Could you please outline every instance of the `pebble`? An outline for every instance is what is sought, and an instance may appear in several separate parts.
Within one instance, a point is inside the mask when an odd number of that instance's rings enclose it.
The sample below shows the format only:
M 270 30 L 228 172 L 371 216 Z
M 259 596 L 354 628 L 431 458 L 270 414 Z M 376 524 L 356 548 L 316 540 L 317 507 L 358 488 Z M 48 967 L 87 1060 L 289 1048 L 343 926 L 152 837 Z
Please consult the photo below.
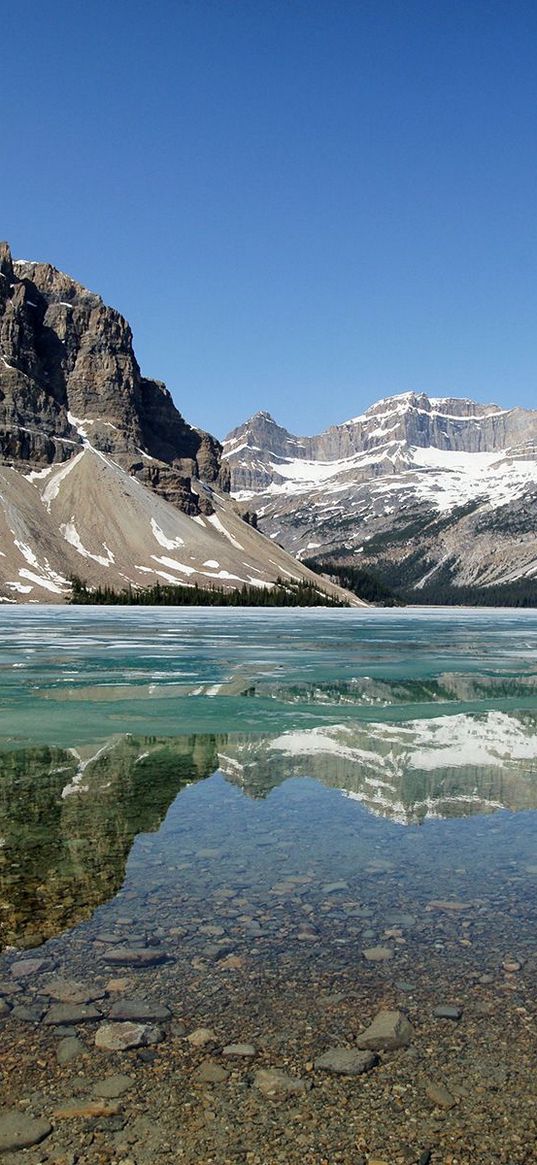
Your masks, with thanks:
M 413 1038 L 414 1032 L 411 1023 L 401 1011 L 382 1010 L 377 1013 L 369 1027 L 359 1034 L 356 1040 L 356 1046 L 362 1049 L 377 1050 L 391 1050 L 408 1046 Z
M 141 1047 L 159 1042 L 162 1037 L 161 1029 L 145 1024 L 138 1024 L 131 1022 L 113 1022 L 102 1024 L 98 1029 L 95 1036 L 95 1046 L 103 1050 L 112 1051 L 121 1051 L 136 1047 Z
M 311 1082 L 298 1078 L 290 1076 L 282 1070 L 276 1069 L 261 1069 L 256 1074 L 254 1080 L 254 1087 L 267 1097 L 276 1099 L 297 1093 L 305 1092 L 312 1087 Z
M 220 1065 L 211 1060 L 206 1059 L 198 1066 L 193 1075 L 195 1079 L 201 1082 L 206 1083 L 216 1084 L 225 1082 L 229 1077 L 229 1072 Z
M 376 1054 L 370 1051 L 334 1047 L 329 1049 L 321 1056 L 314 1061 L 314 1069 L 342 1075 L 360 1075 L 370 1070 L 378 1061 Z
M 256 1053 L 256 1049 L 253 1045 L 244 1043 L 228 1044 L 223 1048 L 222 1053 L 224 1056 L 249 1058 L 254 1057 Z
M 0 1018 L 5 1018 L 10 1014 L 11 1010 L 9 1005 L 5 999 L 0 998 Z
M 82 1041 L 76 1036 L 69 1036 L 61 1040 L 57 1047 L 56 1054 L 57 1060 L 60 1065 L 64 1065 L 70 1062 L 88 1050 Z
M 209 1043 L 217 1043 L 217 1037 L 215 1033 L 212 1029 L 204 1028 L 199 1028 L 190 1033 L 186 1038 L 193 1047 L 202 1047 Z
M 523 965 L 522 960 L 516 958 L 511 956 L 507 956 L 502 962 L 502 967 L 505 972 L 510 973 L 515 973 L 521 970 Z
M 435 1106 L 447 1109 L 454 1107 L 457 1103 L 454 1097 L 444 1085 L 438 1085 L 431 1082 L 426 1083 L 426 1093 L 428 1098 Z
M 394 956 L 394 952 L 392 948 L 383 946 L 374 946 L 363 950 L 363 957 L 368 961 L 375 962 L 379 962 L 391 960 Z
M 464 1011 L 461 1007 L 454 1005 L 440 1005 L 434 1008 L 433 1015 L 435 1018 L 451 1020 L 456 1022 L 460 1020 Z
M 40 1143 L 52 1132 L 52 1127 L 47 1120 L 33 1118 L 17 1110 L 5 1110 L 0 1110 L 0 1153 L 24 1149 Z

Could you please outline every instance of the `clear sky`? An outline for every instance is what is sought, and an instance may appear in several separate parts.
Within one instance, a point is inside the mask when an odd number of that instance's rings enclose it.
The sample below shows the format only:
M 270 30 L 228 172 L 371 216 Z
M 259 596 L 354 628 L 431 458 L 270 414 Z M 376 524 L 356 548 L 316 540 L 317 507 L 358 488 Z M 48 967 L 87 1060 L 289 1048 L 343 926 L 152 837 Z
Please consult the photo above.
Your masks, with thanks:
M 2 40 L 0 230 L 18 257 L 49 260 L 97 291 L 129 319 L 143 373 L 165 380 L 187 419 L 220 435 L 263 407 L 294 432 L 309 433 L 356 414 L 379 397 L 412 389 L 537 407 L 537 4 L 520 0 L 94 0 L 0 0 Z

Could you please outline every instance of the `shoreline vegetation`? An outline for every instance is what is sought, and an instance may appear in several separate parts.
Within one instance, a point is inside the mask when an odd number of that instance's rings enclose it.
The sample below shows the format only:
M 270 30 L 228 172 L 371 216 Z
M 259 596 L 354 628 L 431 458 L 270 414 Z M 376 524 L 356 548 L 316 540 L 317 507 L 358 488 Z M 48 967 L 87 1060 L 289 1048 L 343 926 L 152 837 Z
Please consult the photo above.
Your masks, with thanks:
M 70 579 L 72 589 L 68 601 L 71 605 L 172 606 L 286 607 L 328 607 L 347 608 L 351 605 L 346 601 L 331 597 L 309 582 L 277 579 L 272 587 L 259 587 L 245 584 L 239 589 L 226 591 L 222 588 L 179 585 L 162 585 L 158 582 L 153 586 L 140 589 L 129 587 L 119 591 L 109 587 L 89 588 L 84 581 L 75 576 Z
M 495 607 L 537 608 L 537 579 L 517 580 L 506 584 L 498 583 L 483 586 L 458 586 L 445 577 L 430 586 L 418 589 L 405 586 L 403 580 L 398 584 L 391 580 L 384 580 L 380 575 L 348 562 L 318 558 L 303 559 L 304 565 L 338 585 L 350 591 L 366 601 L 378 606 L 422 606 Z

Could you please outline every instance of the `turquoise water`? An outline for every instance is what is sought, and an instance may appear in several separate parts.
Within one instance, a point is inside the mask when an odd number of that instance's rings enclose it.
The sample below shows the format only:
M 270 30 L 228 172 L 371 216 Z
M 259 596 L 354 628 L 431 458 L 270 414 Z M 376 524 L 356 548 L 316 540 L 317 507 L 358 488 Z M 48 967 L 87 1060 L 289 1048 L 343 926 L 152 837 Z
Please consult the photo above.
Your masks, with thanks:
M 34 743 L 77 746 L 111 734 L 129 732 L 173 735 L 189 732 L 225 731 L 258 732 L 333 722 L 335 706 L 338 720 L 401 720 L 437 716 L 439 703 L 443 714 L 536 708 L 537 686 L 537 617 L 534 612 L 437 610 L 245 611 L 199 609 L 31 608 L 0 609 L 0 738 L 5 746 Z

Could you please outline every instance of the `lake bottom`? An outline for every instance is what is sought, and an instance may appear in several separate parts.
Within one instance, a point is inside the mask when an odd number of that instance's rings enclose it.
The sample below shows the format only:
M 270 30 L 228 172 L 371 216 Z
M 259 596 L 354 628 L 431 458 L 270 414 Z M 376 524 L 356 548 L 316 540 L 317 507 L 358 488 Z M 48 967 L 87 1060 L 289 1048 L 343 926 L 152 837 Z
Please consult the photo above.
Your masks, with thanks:
M 48 1121 L 53 1130 L 38 1144 L 5 1154 L 5 1162 L 106 1163 L 124 1165 L 175 1162 L 209 1165 L 333 1165 L 426 1165 L 526 1165 L 537 1160 L 537 1101 L 534 1084 L 535 1059 L 537 866 L 532 811 L 503 811 L 445 817 L 433 809 L 420 825 L 385 806 L 373 812 L 357 796 L 293 772 L 273 788 L 246 785 L 226 741 L 225 770 L 184 785 L 161 820 L 136 837 L 124 872 L 112 862 L 108 902 L 96 880 L 111 855 L 124 854 L 125 819 L 92 812 L 99 828 L 90 830 L 75 793 L 63 799 L 71 830 L 62 840 L 71 863 L 38 869 L 29 904 L 19 897 L 10 926 L 26 913 L 19 950 L 9 946 L 0 959 L 2 1101 L 19 1108 L 30 1132 L 36 1119 Z M 65 929 L 67 878 L 81 918 Z M 84 830 L 99 858 L 93 868 L 84 849 Z M 14 861 L 9 884 L 17 886 Z

